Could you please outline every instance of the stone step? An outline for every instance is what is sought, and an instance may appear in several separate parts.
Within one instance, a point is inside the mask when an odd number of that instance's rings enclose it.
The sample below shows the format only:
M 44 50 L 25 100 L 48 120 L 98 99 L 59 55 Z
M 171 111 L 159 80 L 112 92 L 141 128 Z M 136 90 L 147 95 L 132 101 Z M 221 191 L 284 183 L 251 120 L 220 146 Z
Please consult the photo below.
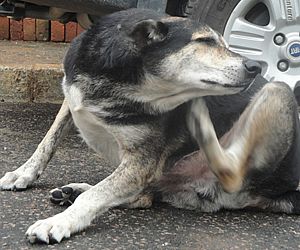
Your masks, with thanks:
M 63 76 L 62 61 L 69 44 L 59 43 L 37 42 L 24 42 L 0 41 L 0 102 L 12 102 L 16 103 L 25 102 L 48 103 L 60 103 L 63 99 L 63 95 L 61 87 L 61 81 Z

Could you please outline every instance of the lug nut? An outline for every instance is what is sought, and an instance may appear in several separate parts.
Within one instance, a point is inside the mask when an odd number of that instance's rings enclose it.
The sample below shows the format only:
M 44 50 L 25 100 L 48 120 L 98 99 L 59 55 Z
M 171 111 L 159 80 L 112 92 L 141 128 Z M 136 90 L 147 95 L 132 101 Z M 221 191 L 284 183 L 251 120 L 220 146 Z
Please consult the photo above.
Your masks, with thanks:
M 286 60 L 282 60 L 278 62 L 277 66 L 279 70 L 283 72 L 287 70 L 289 68 L 289 64 Z
M 285 41 L 285 36 L 281 33 L 277 34 L 276 34 L 274 38 L 274 43 L 277 45 L 282 45 Z

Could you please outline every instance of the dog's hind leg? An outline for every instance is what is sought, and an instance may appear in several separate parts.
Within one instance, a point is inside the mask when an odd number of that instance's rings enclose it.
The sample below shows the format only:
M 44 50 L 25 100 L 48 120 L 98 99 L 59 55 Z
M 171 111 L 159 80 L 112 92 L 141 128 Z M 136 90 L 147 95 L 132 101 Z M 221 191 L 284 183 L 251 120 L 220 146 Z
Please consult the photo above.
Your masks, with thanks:
M 292 92 L 286 84 L 275 82 L 266 85 L 256 94 L 246 109 L 230 131 L 222 137 L 219 144 L 213 129 L 208 113 L 202 112 L 205 107 L 201 101 L 198 110 L 196 102 L 192 108 L 192 113 L 189 119 L 191 131 L 194 136 L 202 147 L 207 157 L 211 167 L 226 191 L 233 192 L 239 191 L 243 185 L 244 178 L 249 169 L 263 170 L 273 165 L 278 165 L 287 154 L 293 143 L 295 133 L 297 124 L 296 123 L 297 114 L 296 105 Z M 296 169 L 297 166 L 290 166 Z
M 240 162 L 239 161 L 240 159 L 230 154 L 221 146 L 219 142 L 211 120 L 209 114 L 209 112 L 204 99 L 203 98 L 199 98 L 193 101 L 190 113 L 187 117 L 188 117 L 187 121 L 189 129 L 194 138 L 197 140 L 200 147 L 203 151 L 209 163 L 210 168 L 215 174 L 218 178 L 222 185 L 225 190 L 229 192 L 235 192 L 240 190 L 242 185 L 242 181 L 243 175 L 241 172 Z
M 20 167 L 14 171 L 6 173 L 0 180 L 0 190 L 12 190 L 17 191 L 26 189 L 29 186 L 37 179 L 38 179 L 52 157 L 60 141 L 64 134 L 68 131 L 71 126 L 72 122 L 72 118 L 69 110 L 67 101 L 65 100 L 62 105 L 62 106 L 51 127 L 31 157 L 27 161 L 27 162 Z

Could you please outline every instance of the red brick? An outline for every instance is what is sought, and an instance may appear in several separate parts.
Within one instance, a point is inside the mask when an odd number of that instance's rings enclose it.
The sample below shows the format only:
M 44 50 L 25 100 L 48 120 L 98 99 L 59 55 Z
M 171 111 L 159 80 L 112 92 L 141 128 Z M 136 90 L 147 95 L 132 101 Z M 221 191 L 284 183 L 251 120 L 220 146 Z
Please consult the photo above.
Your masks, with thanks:
M 77 33 L 77 23 L 73 22 L 70 22 L 65 25 L 65 41 L 68 42 L 69 42 L 76 37 Z
M 57 21 L 51 21 L 51 41 L 58 42 L 63 42 L 65 38 L 65 29 L 64 24 L 61 23 Z
M 26 17 L 23 21 L 23 28 L 24 40 L 27 41 L 35 41 L 36 39 L 36 23 L 35 19 L 27 18 Z
M 78 23 L 77 26 L 77 35 L 78 35 L 84 31 L 86 29 L 83 29 Z
M 22 20 L 18 21 L 11 19 L 10 20 L 10 39 L 13 40 L 23 40 L 23 24 Z
M 0 17 L 0 40 L 7 39 L 9 39 L 10 35 L 9 37 L 9 19 L 5 17 Z
M 43 20 L 37 19 L 36 22 L 36 40 L 41 41 L 49 41 L 49 36 L 50 38 L 49 32 L 50 22 L 47 20 Z

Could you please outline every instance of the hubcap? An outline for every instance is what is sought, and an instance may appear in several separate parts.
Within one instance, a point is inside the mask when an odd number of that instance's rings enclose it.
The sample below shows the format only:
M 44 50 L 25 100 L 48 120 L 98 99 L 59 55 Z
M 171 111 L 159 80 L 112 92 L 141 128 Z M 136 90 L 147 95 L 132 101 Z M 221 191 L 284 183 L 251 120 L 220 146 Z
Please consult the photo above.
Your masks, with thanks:
M 241 0 L 232 13 L 226 25 L 224 32 L 224 36 L 228 43 L 230 49 L 242 55 L 254 60 L 261 62 L 262 66 L 262 73 L 266 79 L 270 80 L 285 81 L 293 90 L 300 77 L 300 0 Z

